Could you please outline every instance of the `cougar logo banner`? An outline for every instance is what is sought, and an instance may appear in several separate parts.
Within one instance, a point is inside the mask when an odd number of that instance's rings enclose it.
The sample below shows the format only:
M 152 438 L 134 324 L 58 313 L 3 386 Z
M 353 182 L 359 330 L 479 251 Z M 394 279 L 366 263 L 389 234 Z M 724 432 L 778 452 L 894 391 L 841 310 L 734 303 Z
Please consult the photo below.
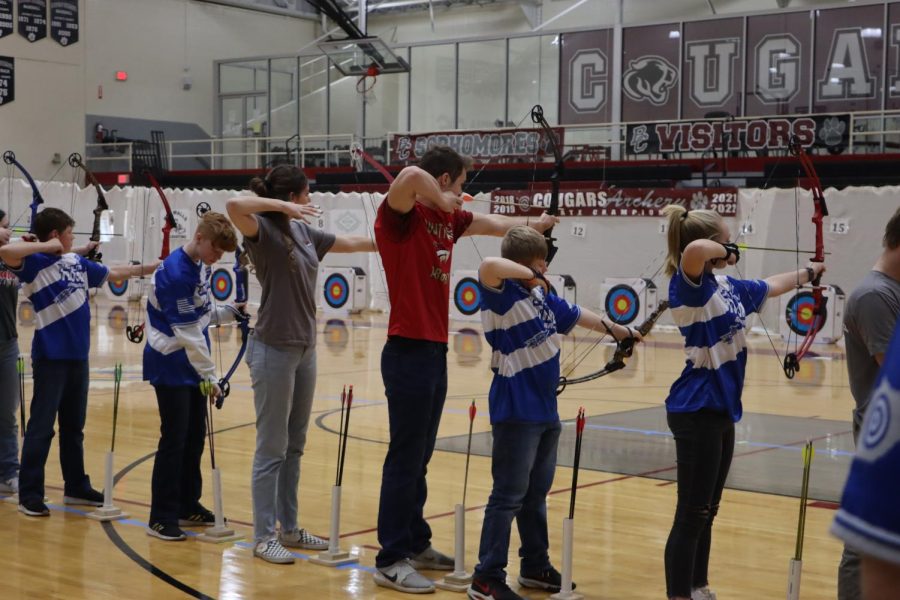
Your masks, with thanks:
M 678 81 L 678 73 L 676 68 L 662 57 L 656 56 L 644 56 L 630 63 L 623 76 L 623 91 L 630 98 L 636 101 L 647 101 L 656 106 L 664 106 L 668 100 L 670 91 Z

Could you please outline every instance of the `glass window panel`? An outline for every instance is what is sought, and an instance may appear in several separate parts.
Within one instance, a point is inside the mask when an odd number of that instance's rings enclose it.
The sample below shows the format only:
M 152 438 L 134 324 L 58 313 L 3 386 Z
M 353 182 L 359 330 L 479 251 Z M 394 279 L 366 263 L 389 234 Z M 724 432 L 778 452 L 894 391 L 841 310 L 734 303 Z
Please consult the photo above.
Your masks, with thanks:
M 369 92 L 366 104 L 366 141 L 365 145 L 368 152 L 382 162 L 386 162 L 384 138 L 389 132 L 402 132 L 408 130 L 408 113 L 409 73 L 383 75 L 378 78 L 376 86 Z M 398 48 L 394 50 L 397 55 L 408 60 L 409 54 L 409 48 Z
M 266 60 L 226 63 L 219 64 L 219 83 L 220 93 L 266 92 L 268 61 Z
M 492 40 L 483 42 L 461 43 L 459 47 L 459 72 L 458 97 L 459 107 L 458 128 L 465 129 L 505 126 L 506 63 L 506 40 Z
M 272 59 L 271 64 L 271 120 L 270 135 L 274 137 L 289 137 L 297 133 L 297 105 L 298 81 L 297 77 L 298 63 L 296 58 L 286 58 L 284 59 Z
M 544 109 L 544 115 L 550 126 L 558 123 L 559 49 L 559 37 L 555 35 L 510 38 L 509 55 L 509 97 L 508 120 L 514 124 L 523 127 L 530 123 L 530 110 L 536 104 L 541 104 Z
M 454 44 L 445 44 L 432 46 L 412 47 L 411 52 L 411 87 L 424 92 L 412 94 L 411 127 L 412 131 L 433 131 L 454 129 L 456 125 L 455 112 L 455 85 L 456 61 Z
M 300 135 L 317 134 L 323 134 L 327 133 L 326 108 L 327 74 L 328 62 L 326 57 L 322 56 L 311 59 L 301 59 L 300 72 L 300 100 L 301 104 L 300 119 Z

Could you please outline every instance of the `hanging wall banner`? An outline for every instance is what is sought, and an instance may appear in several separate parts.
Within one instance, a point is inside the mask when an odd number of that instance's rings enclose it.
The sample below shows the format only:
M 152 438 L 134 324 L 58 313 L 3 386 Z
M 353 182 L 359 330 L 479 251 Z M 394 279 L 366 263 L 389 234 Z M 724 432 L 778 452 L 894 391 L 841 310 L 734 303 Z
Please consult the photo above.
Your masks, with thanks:
M 436 145 L 446 145 L 463 155 L 479 160 L 486 160 L 501 157 L 512 157 L 522 159 L 531 159 L 552 154 L 548 148 L 545 136 L 541 129 L 520 129 L 516 130 L 498 130 L 451 132 L 438 132 L 415 134 L 396 134 L 391 136 L 390 147 L 390 162 L 418 161 L 428 149 Z M 560 146 L 564 145 L 564 129 L 554 129 Z
M 45 38 L 47 33 L 47 25 L 46 0 L 18 0 L 18 31 L 21 36 L 27 39 L 31 42 L 35 42 Z
M 15 59 L 12 57 L 0 56 L 0 106 L 7 104 L 13 101 L 15 97 L 15 67 L 14 63 Z
M 590 123 L 609 122 L 612 116 L 611 105 L 613 62 L 613 30 L 605 29 L 594 31 L 565 33 L 560 36 L 559 123 L 564 125 Z
M 824 147 L 837 154 L 849 143 L 849 115 L 820 115 L 814 117 L 755 119 L 642 124 L 629 124 L 627 128 L 626 151 L 630 154 L 649 154 L 683 152 L 704 152 L 714 150 L 744 151 L 768 150 L 786 148 L 791 138 L 795 136 L 803 147 L 815 146 Z
M 62 46 L 67 46 L 78 42 L 79 38 L 79 11 L 78 0 L 50 0 L 50 33 L 52 38 Z
M 711 209 L 726 217 L 736 216 L 738 188 L 679 189 L 607 188 L 599 187 L 562 190 L 559 194 L 559 215 L 584 217 L 591 216 L 613 217 L 622 216 L 660 217 L 662 208 L 671 204 L 679 204 L 691 210 L 702 209 Z M 512 216 L 538 216 L 549 207 L 551 196 L 549 188 L 545 190 L 536 185 L 531 191 L 513 190 L 497 190 L 491 193 L 491 213 Z
M 14 29 L 13 14 L 13 0 L 0 0 L 0 38 L 4 37 L 13 33 Z

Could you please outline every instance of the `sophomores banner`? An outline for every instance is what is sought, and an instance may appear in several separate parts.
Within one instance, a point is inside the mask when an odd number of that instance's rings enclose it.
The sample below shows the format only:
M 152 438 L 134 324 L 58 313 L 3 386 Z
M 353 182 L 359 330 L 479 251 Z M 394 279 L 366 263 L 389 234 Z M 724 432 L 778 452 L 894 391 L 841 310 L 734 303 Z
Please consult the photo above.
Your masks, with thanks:
M 559 194 L 559 216 L 600 216 L 605 217 L 630 216 L 658 217 L 665 206 L 679 204 L 690 210 L 701 209 L 711 209 L 726 217 L 736 216 L 738 188 L 679 189 L 609 188 L 598 187 L 561 190 Z M 521 190 L 497 190 L 491 193 L 491 213 L 513 216 L 537 216 L 549 208 L 551 197 L 550 189 L 537 186 L 526 193 Z
M 849 115 L 820 115 L 813 117 L 727 120 L 642 124 L 628 124 L 627 129 L 626 151 L 631 154 L 640 154 L 684 152 L 703 152 L 711 150 L 761 150 L 785 148 L 794 136 L 803 147 L 822 146 L 837 152 L 849 142 Z
M 541 129 L 519 129 L 515 130 L 495 130 L 452 132 L 438 132 L 415 134 L 392 134 L 390 144 L 391 152 L 390 160 L 393 163 L 419 160 L 430 147 L 437 145 L 449 146 L 461 154 L 480 160 L 485 160 L 501 157 L 517 158 L 526 160 L 547 155 L 552 153 L 548 145 L 548 139 Z M 564 129 L 554 129 L 560 147 L 564 146 Z

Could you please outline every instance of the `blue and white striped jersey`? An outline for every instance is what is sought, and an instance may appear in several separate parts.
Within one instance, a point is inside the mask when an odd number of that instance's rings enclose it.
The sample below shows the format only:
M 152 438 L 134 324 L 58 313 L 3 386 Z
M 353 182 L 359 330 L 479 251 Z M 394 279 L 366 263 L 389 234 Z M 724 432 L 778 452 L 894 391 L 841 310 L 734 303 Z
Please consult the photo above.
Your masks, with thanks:
M 215 377 L 215 366 L 208 354 L 210 345 L 207 329 L 211 320 L 210 280 L 211 268 L 194 261 L 180 248 L 171 253 L 157 268 L 152 275 L 147 304 L 147 320 L 148 334 L 143 359 L 143 378 L 153 385 L 172 386 L 190 386 Z M 201 344 L 206 346 L 207 356 L 193 356 L 206 372 L 201 375 L 190 360 L 186 348 L 192 349 Z M 175 333 L 179 327 L 192 336 L 196 334 L 196 339 L 180 338 Z M 200 340 L 200 331 L 204 339 Z
M 704 273 L 699 283 L 691 282 L 679 269 L 669 284 L 669 304 L 673 319 L 685 339 L 686 365 L 680 376 L 672 385 L 666 403 L 667 411 L 675 413 L 685 413 L 708 409 L 729 414 L 736 423 L 742 416 L 741 398 L 747 355 L 745 332 L 747 316 L 761 309 L 768 294 L 768 284 L 762 280 L 743 280 Z
M 481 315 L 485 336 L 492 349 L 491 368 L 494 374 L 489 394 L 489 408 L 491 423 L 508 422 L 553 422 L 559 420 L 556 393 L 560 372 L 560 347 L 557 334 L 566 334 L 574 327 L 581 314 L 580 309 L 551 293 L 544 297 L 540 288 L 530 291 L 514 280 L 504 280 L 498 290 L 481 283 Z
M 843 494 L 840 509 L 837 513 L 831 529 L 832 533 L 860 552 L 896 564 L 900 564 L 900 465 L 900 326 L 897 326 L 869 401 L 863 426 L 860 433 L 857 450 Z
M 109 268 L 73 253 L 58 255 L 38 253 L 25 257 L 19 269 L 11 269 L 23 283 L 23 292 L 34 305 L 36 328 L 32 344 L 32 359 L 69 360 L 88 360 L 90 345 L 90 312 L 88 289 L 101 286 L 107 280 Z

